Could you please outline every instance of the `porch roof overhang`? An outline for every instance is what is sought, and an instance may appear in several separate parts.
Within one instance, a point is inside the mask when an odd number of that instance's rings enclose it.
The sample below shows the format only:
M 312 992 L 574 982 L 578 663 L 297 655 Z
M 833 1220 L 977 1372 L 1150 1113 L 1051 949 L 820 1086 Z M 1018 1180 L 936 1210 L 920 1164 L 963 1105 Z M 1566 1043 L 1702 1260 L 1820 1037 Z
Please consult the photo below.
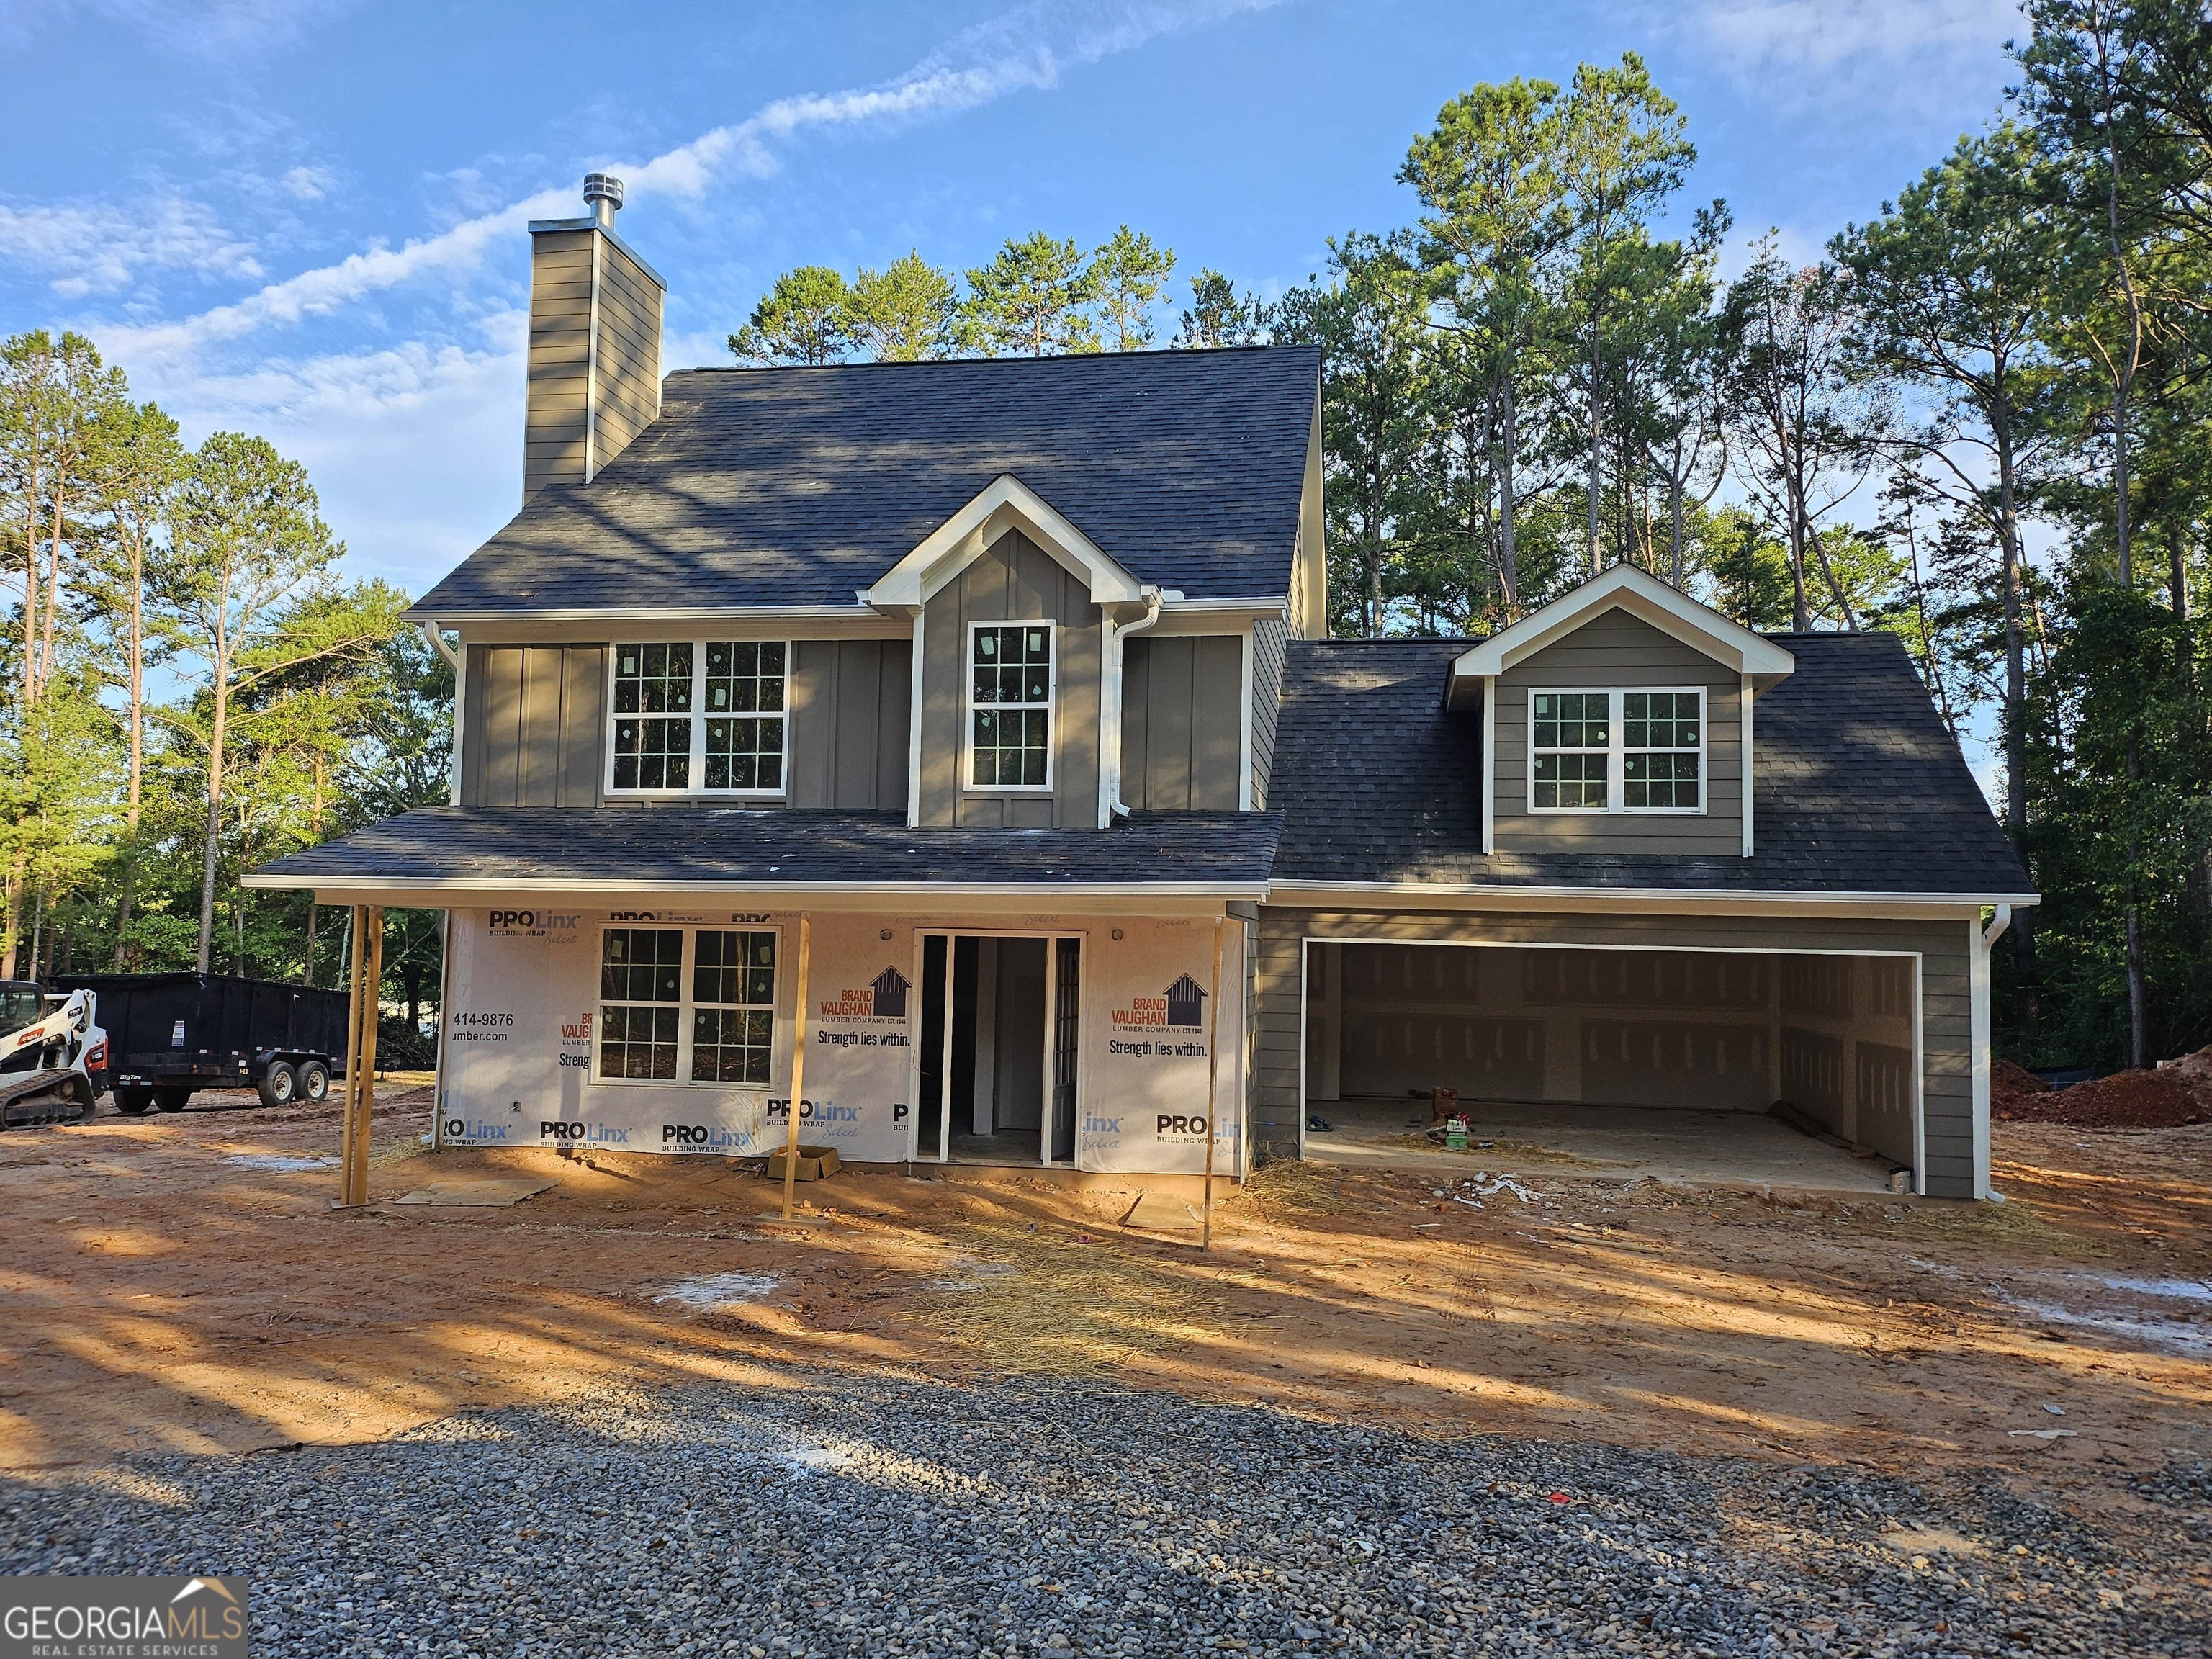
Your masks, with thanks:
M 1264 898 L 1282 821 L 1276 813 L 1139 814 L 1106 830 L 909 827 L 897 812 L 706 807 L 501 808 L 424 807 L 277 860 L 243 878 L 249 888 L 315 891 L 324 902 L 428 908 L 489 906 L 507 899 L 635 903 L 645 896 L 859 910 L 949 903 L 968 912 L 1201 913 Z

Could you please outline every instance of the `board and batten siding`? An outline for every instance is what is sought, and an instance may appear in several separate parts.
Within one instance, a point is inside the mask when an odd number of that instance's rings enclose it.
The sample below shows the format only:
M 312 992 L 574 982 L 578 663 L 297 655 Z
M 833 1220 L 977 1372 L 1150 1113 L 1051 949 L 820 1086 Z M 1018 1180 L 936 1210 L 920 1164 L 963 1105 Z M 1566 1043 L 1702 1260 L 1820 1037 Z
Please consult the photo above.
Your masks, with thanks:
M 1615 609 L 1602 612 L 1498 678 L 1496 690 L 1494 802 L 1496 845 L 1501 852 L 1582 852 L 1741 856 L 1741 763 L 1739 678 L 1707 656 L 1634 617 Z M 1530 813 L 1528 772 L 1532 691 L 1540 690 L 1693 689 L 1706 690 L 1705 811 L 1699 814 Z
M 1121 800 L 1135 811 L 1236 811 L 1238 807 L 1237 771 L 1241 745 L 1243 639 L 1234 635 L 1130 638 L 1124 644 Z
M 1010 532 L 988 548 L 925 605 L 922 626 L 925 653 L 918 820 L 921 823 L 1031 828 L 1095 828 L 1098 820 L 1102 612 L 1091 602 L 1086 584 L 1018 532 Z M 967 659 L 969 623 L 1035 621 L 1056 623 L 1056 693 L 1052 726 L 1054 751 L 1050 793 L 1011 794 L 975 791 L 966 787 Z
M 1972 1198 L 1975 1189 L 1975 1127 L 1972 980 L 1977 925 L 1967 921 L 1813 917 L 1607 915 L 1341 911 L 1270 906 L 1261 908 L 1252 991 L 1256 1030 L 1249 1107 L 1254 1153 L 1261 1158 L 1297 1157 L 1302 1121 L 1302 943 L 1308 936 L 1410 944 L 1518 945 L 1917 953 L 1920 969 L 1923 1127 L 1922 1192 L 1936 1196 Z
M 469 646 L 460 801 L 478 807 L 727 804 L 728 796 L 663 798 L 609 795 L 604 788 L 609 727 L 606 645 Z M 787 787 L 781 798 L 744 797 L 752 805 L 902 811 L 906 807 L 912 647 L 905 640 L 805 641 L 793 641 L 788 669 Z
M 1255 810 L 1267 809 L 1273 762 L 1289 630 L 1287 623 L 1266 617 L 1256 623 L 1252 633 L 1251 744 L 1250 805 Z

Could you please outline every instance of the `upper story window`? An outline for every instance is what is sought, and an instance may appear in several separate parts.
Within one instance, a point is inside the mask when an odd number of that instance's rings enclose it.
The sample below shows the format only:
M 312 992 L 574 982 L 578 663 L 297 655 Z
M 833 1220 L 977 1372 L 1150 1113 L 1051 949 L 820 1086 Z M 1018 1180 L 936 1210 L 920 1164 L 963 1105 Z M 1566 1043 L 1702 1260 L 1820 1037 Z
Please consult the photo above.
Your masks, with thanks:
M 1692 688 L 1629 690 L 1540 690 L 1530 693 L 1529 800 L 1532 811 L 1540 812 L 1697 813 L 1704 811 L 1705 692 Z
M 1051 787 L 1052 722 L 1056 685 L 1054 659 L 1054 626 L 1048 623 L 1015 624 L 974 623 L 969 632 L 969 788 L 1046 791 Z
M 703 641 L 620 643 L 614 649 L 609 790 L 620 793 L 781 794 L 785 787 L 787 646 L 784 641 Z

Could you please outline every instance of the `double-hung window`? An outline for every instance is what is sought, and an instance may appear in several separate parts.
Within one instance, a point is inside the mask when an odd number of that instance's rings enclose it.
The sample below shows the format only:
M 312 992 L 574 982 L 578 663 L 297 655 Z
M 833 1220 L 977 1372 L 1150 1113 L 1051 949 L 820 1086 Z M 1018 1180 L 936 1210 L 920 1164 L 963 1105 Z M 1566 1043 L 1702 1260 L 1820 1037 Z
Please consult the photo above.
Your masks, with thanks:
M 1054 628 L 1048 623 L 971 624 L 969 631 L 969 788 L 993 791 L 1048 791 L 1052 778 L 1052 724 L 1055 687 Z
M 614 793 L 780 795 L 786 789 L 787 643 L 781 641 L 688 641 L 618 644 L 613 651 L 611 737 L 607 787 Z
M 1693 688 L 1626 690 L 1533 690 L 1530 694 L 1528 799 L 1534 812 L 1702 813 L 1705 810 L 1705 692 Z
M 772 1063 L 777 946 L 775 931 L 611 926 L 604 931 L 598 1028 L 597 1080 L 767 1085 Z

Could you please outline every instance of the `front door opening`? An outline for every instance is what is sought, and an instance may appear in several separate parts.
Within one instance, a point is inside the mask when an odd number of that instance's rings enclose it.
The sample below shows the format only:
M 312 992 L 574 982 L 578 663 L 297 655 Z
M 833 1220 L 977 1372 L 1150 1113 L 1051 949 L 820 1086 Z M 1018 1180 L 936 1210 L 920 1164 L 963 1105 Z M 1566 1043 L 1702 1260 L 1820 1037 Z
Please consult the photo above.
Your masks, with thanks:
M 1007 1164 L 1038 1164 L 1073 1160 L 1080 940 L 1041 937 L 952 934 L 924 937 L 920 1076 L 915 1154 L 917 1158 Z

